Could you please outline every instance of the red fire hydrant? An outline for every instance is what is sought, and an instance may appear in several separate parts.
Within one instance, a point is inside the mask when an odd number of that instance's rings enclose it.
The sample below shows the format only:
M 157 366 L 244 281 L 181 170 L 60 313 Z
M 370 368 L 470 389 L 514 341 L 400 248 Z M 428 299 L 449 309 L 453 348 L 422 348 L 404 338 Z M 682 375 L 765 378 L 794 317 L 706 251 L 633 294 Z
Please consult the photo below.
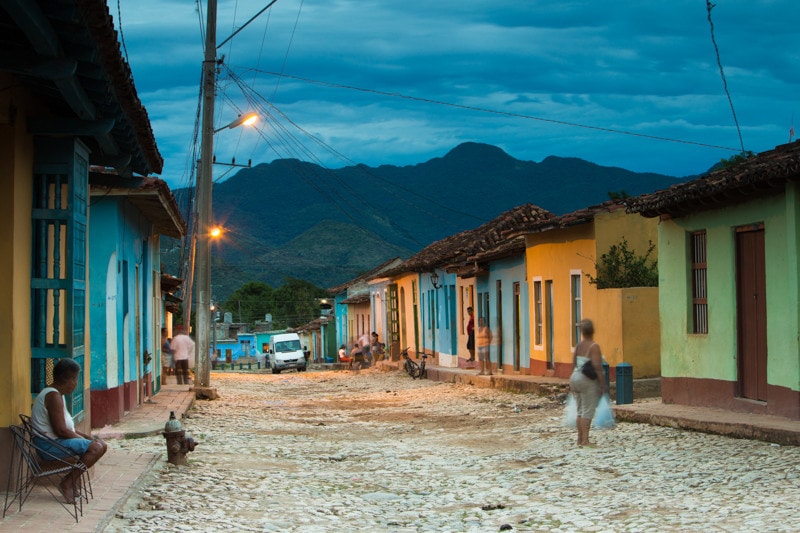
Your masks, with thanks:
M 171 411 L 169 419 L 165 426 L 165 430 L 162 435 L 165 436 L 168 455 L 168 462 L 175 465 L 183 465 L 187 464 L 187 453 L 194 450 L 197 443 L 191 436 L 186 436 L 186 432 L 183 429 L 180 421 L 176 419 L 174 411 Z

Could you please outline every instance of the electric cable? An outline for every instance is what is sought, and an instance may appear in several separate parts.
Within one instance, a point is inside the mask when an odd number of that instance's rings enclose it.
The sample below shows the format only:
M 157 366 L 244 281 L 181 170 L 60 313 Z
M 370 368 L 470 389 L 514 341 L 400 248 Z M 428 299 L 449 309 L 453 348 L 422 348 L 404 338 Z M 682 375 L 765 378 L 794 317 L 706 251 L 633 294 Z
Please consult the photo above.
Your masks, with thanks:
M 739 152 L 739 149 L 724 146 L 641 133 L 605 127 L 584 124 L 492 109 L 464 104 L 460 104 L 424 97 L 420 97 L 371 89 L 325 81 L 317 80 L 309 78 L 271 71 L 259 70 L 263 74 L 288 78 L 319 86 L 349 90 L 408 100 L 478 112 L 542 122 L 563 126 L 574 127 L 615 134 L 632 136 L 654 140 Z M 243 70 L 252 71 L 256 69 L 245 67 L 239 67 Z
M 723 85 L 724 91 L 730 106 L 735 126 L 737 131 L 741 149 L 741 153 L 744 154 L 745 150 L 741 130 L 734 107 L 731 95 L 728 87 L 726 78 L 722 64 L 718 46 L 716 42 L 713 23 L 711 13 L 716 4 L 712 4 L 709 0 L 706 0 L 706 4 L 711 37 L 712 43 L 715 51 L 716 59 Z

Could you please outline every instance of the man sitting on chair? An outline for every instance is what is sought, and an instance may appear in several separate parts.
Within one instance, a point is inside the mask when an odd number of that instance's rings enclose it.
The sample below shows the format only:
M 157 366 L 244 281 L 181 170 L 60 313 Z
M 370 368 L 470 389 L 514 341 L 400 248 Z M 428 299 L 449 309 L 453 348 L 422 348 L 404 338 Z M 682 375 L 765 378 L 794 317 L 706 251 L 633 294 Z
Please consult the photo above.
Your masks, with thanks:
M 78 385 L 78 377 L 81 369 L 77 362 L 69 358 L 58 360 L 53 370 L 53 384 L 40 392 L 33 404 L 31 420 L 34 429 L 56 441 L 62 446 L 72 451 L 88 468 L 94 465 L 107 451 L 107 444 L 101 440 L 93 440 L 91 436 L 76 431 L 73 419 L 64 402 L 63 395 L 72 393 Z M 81 471 L 75 470 L 64 478 L 58 486 L 67 503 L 71 503 L 81 495 L 78 490 Z M 47 460 L 48 456 L 55 458 L 63 458 L 64 451 L 51 446 L 46 439 L 34 437 L 34 442 L 42 460 Z

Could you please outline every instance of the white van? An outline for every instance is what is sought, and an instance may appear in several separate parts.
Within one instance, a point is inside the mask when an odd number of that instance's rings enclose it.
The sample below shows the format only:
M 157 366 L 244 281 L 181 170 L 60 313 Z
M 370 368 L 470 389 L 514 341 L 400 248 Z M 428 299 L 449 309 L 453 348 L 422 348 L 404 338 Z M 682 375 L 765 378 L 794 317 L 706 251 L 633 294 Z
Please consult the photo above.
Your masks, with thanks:
M 300 371 L 306 371 L 306 361 L 299 337 L 296 333 L 286 333 L 272 336 L 270 346 L 268 357 L 269 365 L 273 374 L 277 374 L 286 369 L 296 369 Z

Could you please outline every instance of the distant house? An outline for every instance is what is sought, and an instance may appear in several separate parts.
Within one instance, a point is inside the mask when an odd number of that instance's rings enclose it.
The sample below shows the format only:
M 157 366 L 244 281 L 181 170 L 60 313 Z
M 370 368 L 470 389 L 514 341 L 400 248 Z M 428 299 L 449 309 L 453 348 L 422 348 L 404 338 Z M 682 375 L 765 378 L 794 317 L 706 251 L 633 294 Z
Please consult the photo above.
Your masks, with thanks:
M 474 277 L 476 296 L 475 305 L 476 327 L 482 318 L 491 330 L 493 342 L 490 348 L 490 358 L 494 368 L 503 372 L 530 374 L 529 319 L 531 308 L 529 297 L 529 283 L 526 268 L 526 252 L 525 239 L 522 235 L 508 236 L 513 232 L 530 224 L 545 223 L 556 215 L 533 204 L 525 204 L 503 213 L 485 225 L 482 238 L 474 243 L 471 253 L 455 271 L 463 281 Z M 462 338 L 462 344 L 466 344 L 466 337 Z
M 82 366 L 78 389 L 66 401 L 80 431 L 89 432 L 91 424 L 92 347 L 89 296 L 93 286 L 87 258 L 91 220 L 88 215 L 90 199 L 89 176 L 92 168 L 112 169 L 118 181 L 160 172 L 163 165 L 146 112 L 136 94 L 128 65 L 123 58 L 105 0 L 34 0 L 0 3 L 0 28 L 6 60 L 0 66 L 0 177 L 0 220 L 7 232 L 0 241 L 0 275 L 6 281 L 0 297 L 0 373 L 6 380 L 0 391 L 0 427 L 18 422 L 18 413 L 30 413 L 32 399 L 51 380 L 54 361 L 71 356 Z M 10 445 L 10 431 L 0 430 L 0 454 L 7 455 Z M 0 468 L 0 480 L 8 480 L 5 461 Z
M 335 338 L 337 347 L 343 344 L 350 348 L 357 341 L 358 337 L 365 333 L 370 334 L 375 328 L 375 322 L 372 315 L 370 289 L 367 280 L 401 263 L 403 259 L 393 258 L 349 281 L 326 290 L 334 297 L 333 313 L 335 318 Z
M 662 375 L 662 397 L 665 402 L 800 418 L 800 219 L 800 142 L 787 144 L 689 182 L 632 200 L 630 211 L 659 219 L 659 260 Z
M 520 368 L 519 364 L 515 365 L 512 354 L 522 353 L 516 338 L 526 338 L 522 325 L 515 330 L 514 317 L 520 318 L 528 309 L 524 294 L 521 298 L 514 297 L 513 291 L 525 286 L 524 243 L 523 238 L 507 239 L 503 233 L 526 221 L 547 219 L 555 215 L 535 206 L 527 204 L 503 213 L 494 219 L 476 228 L 461 232 L 432 243 L 400 265 L 384 273 L 396 284 L 405 283 L 413 298 L 400 305 L 401 325 L 403 316 L 413 316 L 412 326 L 416 338 L 415 349 L 433 356 L 436 363 L 442 366 L 456 367 L 469 357 L 466 327 L 468 320 L 467 308 L 473 307 L 477 323 L 480 318 L 484 318 L 495 333 L 495 344 L 490 351 L 493 364 L 509 369 Z
M 390 338 L 390 357 L 397 359 L 400 350 L 410 346 L 409 353 L 417 357 L 424 353 L 433 357 L 434 363 L 442 366 L 457 367 L 459 359 L 459 335 L 466 323 L 466 308 L 473 304 L 473 283 L 462 284 L 455 273 L 447 269 L 448 262 L 466 256 L 466 252 L 474 241 L 472 229 L 445 238 L 430 244 L 400 264 L 383 272 L 381 276 L 392 290 L 397 291 L 397 310 L 389 324 Z M 391 342 L 394 331 L 398 339 L 402 339 L 404 328 L 406 337 L 415 341 Z
M 614 245 L 625 239 L 637 254 L 645 254 L 651 241 L 657 240 L 656 223 L 625 212 L 622 202 L 607 202 L 602 205 L 590 207 L 549 219 L 533 219 L 505 232 L 505 236 L 525 235 L 527 284 L 530 289 L 526 297 L 530 303 L 529 323 L 525 325 L 529 333 L 530 374 L 568 378 L 573 370 L 573 351 L 580 340 L 579 323 L 584 317 L 594 320 L 597 332 L 596 338 L 610 367 L 613 380 L 614 367 L 623 361 L 632 364 L 636 376 L 657 376 L 659 372 L 658 288 L 598 289 L 586 276 L 597 276 L 595 262 Z

